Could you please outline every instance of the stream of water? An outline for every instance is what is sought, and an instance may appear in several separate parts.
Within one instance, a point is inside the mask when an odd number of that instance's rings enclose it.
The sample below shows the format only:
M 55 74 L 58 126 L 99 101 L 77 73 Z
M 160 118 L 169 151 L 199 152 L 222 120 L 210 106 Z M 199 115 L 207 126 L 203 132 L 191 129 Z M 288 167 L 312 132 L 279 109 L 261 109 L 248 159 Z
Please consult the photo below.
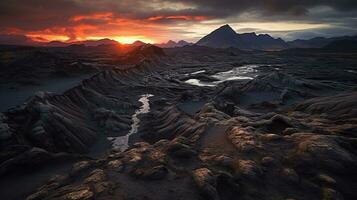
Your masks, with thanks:
M 150 107 L 149 98 L 153 96 L 152 94 L 143 94 L 145 95 L 141 95 L 141 97 L 138 101 L 142 103 L 142 106 L 137 110 L 135 112 L 132 116 L 132 123 L 131 128 L 127 135 L 123 136 L 108 138 L 113 141 L 112 145 L 114 149 L 119 149 L 122 151 L 126 150 L 129 146 L 129 137 L 133 134 L 137 133 L 140 123 L 140 119 L 137 117 L 141 114 L 144 114 L 149 112 L 150 111 Z

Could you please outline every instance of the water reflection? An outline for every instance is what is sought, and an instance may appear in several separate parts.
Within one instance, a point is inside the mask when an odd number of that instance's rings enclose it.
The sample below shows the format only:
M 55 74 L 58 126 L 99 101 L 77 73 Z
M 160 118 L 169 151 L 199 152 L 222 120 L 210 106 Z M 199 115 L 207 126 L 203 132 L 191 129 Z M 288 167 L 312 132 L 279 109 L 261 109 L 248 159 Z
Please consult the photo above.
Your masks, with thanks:
M 198 79 L 189 79 L 185 81 L 187 83 L 193 85 L 200 86 L 213 87 L 220 83 L 227 81 L 236 80 L 248 80 L 252 79 L 257 76 L 257 72 L 256 68 L 263 65 L 250 64 L 252 65 L 246 65 L 234 68 L 232 70 L 221 72 L 219 72 L 213 75 L 211 75 L 211 77 L 217 79 L 218 81 L 209 82 L 205 81 L 202 81 Z M 190 73 L 193 74 L 197 74 L 205 72 L 205 70 L 201 70 L 196 72 Z

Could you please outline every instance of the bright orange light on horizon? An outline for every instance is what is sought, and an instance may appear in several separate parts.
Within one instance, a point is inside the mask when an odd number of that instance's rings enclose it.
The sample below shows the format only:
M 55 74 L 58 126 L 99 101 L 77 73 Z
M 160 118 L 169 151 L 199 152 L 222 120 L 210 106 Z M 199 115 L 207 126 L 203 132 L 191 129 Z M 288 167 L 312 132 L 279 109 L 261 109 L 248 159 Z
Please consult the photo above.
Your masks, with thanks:
M 165 19 L 169 19 L 182 20 L 191 20 L 202 21 L 208 19 L 208 17 L 206 16 L 194 16 L 178 15 L 175 15 L 171 16 L 158 16 L 150 17 L 146 20 L 153 21 Z
M 68 36 L 62 35 L 52 35 L 36 34 L 27 34 L 26 36 L 30 37 L 33 40 L 39 42 L 43 42 L 44 40 L 51 41 L 63 41 L 61 42 L 68 41 L 70 38 Z
M 69 21 L 77 22 L 82 20 L 91 19 L 109 20 L 111 20 L 113 17 L 113 13 L 109 12 L 105 12 L 107 13 L 97 13 L 89 15 L 83 15 L 73 16 Z
M 145 43 L 151 43 L 151 44 L 155 43 L 154 40 L 148 39 L 149 38 L 139 37 L 131 36 L 133 37 L 128 37 L 122 36 L 124 37 L 114 37 L 110 38 L 124 44 L 130 44 L 135 42 L 135 41 L 139 40 Z
M 145 37 L 143 36 L 111 36 L 107 37 L 87 37 L 81 38 L 78 40 L 75 41 L 92 40 L 98 40 L 108 38 L 106 39 L 111 39 L 123 44 L 131 44 L 138 40 L 143 42 L 145 43 L 149 43 L 153 44 L 157 42 L 156 41 Z M 69 41 L 70 38 L 66 36 L 62 35 L 51 35 L 33 34 L 26 35 L 31 38 L 33 41 L 40 42 L 58 41 L 65 42 Z M 70 42 L 75 42 L 73 41 L 72 41 Z
M 154 40 L 147 38 L 143 36 L 110 36 L 108 37 L 89 37 L 86 39 L 94 40 L 98 40 L 106 38 L 111 39 L 123 44 L 130 44 L 134 43 L 134 42 L 139 40 L 145 43 L 149 43 L 154 44 L 155 42 Z
M 162 43 L 173 39 L 177 39 L 177 35 L 171 31 L 178 31 L 182 25 L 181 23 L 174 27 L 169 27 L 166 23 L 158 22 L 162 20 L 179 21 L 182 23 L 196 21 L 203 21 L 209 18 L 205 16 L 195 15 L 162 15 L 154 16 L 143 19 L 134 19 L 123 16 L 117 15 L 111 12 L 96 12 L 94 13 L 82 14 L 75 15 L 68 18 L 67 24 L 52 26 L 42 29 L 31 31 L 27 31 L 19 29 L 10 30 L 18 34 L 23 34 L 38 42 L 60 41 L 63 42 L 72 42 L 88 40 L 98 40 L 106 38 L 111 39 L 123 44 L 131 44 L 138 40 L 147 43 L 155 44 L 156 43 Z

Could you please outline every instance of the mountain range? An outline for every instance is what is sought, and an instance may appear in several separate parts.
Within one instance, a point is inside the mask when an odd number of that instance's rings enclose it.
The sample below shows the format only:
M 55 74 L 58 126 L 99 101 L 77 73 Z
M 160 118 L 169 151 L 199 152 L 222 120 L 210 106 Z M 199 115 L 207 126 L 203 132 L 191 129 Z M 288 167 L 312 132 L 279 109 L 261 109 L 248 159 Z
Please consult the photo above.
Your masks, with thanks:
M 56 47 L 64 47 L 72 45 L 78 45 L 93 46 L 106 45 L 119 44 L 117 41 L 106 38 L 98 40 L 89 40 L 70 42 L 54 41 L 46 42 L 48 41 L 43 42 L 39 42 L 34 40 L 29 37 L 22 35 L 17 35 L 1 34 L 0 37 L 0 44 L 7 45 L 14 45 L 35 46 Z
M 336 41 L 344 40 L 357 41 L 357 36 L 347 36 L 327 38 L 321 37 L 317 37 L 310 39 L 305 40 L 299 39 L 292 41 L 287 42 L 279 38 L 274 38 L 267 34 L 261 34 L 257 35 L 255 32 L 249 33 L 244 33 L 240 34 L 235 32 L 229 25 L 224 25 L 205 36 L 196 43 L 196 45 L 209 47 L 216 48 L 227 48 L 232 47 L 237 48 L 243 50 L 278 50 L 294 48 L 322 48 Z
M 4 34 L 0 34 L 0 44 L 5 45 L 15 45 L 34 46 L 57 47 L 66 47 L 72 45 L 98 46 L 101 45 L 115 45 L 120 44 L 119 42 L 106 38 L 98 40 L 88 40 L 71 42 L 53 41 L 48 42 L 46 41 L 40 42 L 36 41 L 31 38 L 24 35 L 16 35 Z M 169 42 L 155 44 L 153 45 L 163 48 L 169 48 L 182 47 L 187 45 L 191 45 L 194 43 L 190 43 L 183 40 L 176 42 L 172 40 L 167 41 Z M 145 43 L 139 40 L 127 45 L 134 46 L 140 46 L 148 44 L 146 43 Z
M 285 49 L 289 47 L 285 41 L 280 38 L 276 39 L 267 34 L 261 34 L 257 35 L 256 33 L 248 33 L 238 34 L 227 24 L 215 30 L 198 41 L 196 45 L 209 47 L 216 48 L 226 48 L 233 47 L 244 50 L 278 50 Z
M 162 48 L 169 48 L 182 47 L 187 45 L 191 45 L 194 43 L 190 43 L 183 40 L 181 40 L 177 42 L 173 41 L 174 40 L 170 40 L 166 43 L 156 44 L 155 45 Z
M 195 45 L 216 48 L 231 48 L 229 47 L 237 48 L 241 50 L 266 50 L 271 51 L 296 48 L 322 48 L 336 41 L 344 40 L 345 41 L 357 41 L 357 36 L 345 36 L 328 38 L 322 37 L 317 37 L 306 40 L 299 39 L 287 42 L 280 38 L 274 38 L 267 34 L 256 34 L 255 32 L 247 33 L 237 33 L 227 24 L 222 26 L 200 39 Z M 90 40 L 70 42 L 54 41 L 47 42 L 47 41 L 42 42 L 36 41 L 29 37 L 22 35 L 16 35 L 0 34 L 0 44 L 11 45 L 39 46 L 52 47 L 64 47 L 72 45 L 97 46 L 102 45 L 117 45 L 121 43 L 107 38 L 98 40 Z M 182 47 L 194 44 L 181 40 L 177 42 L 170 40 L 168 42 L 155 44 L 153 45 L 163 48 L 171 48 Z M 147 44 L 138 40 L 128 46 L 141 46 Z
M 353 36 L 346 36 L 329 38 L 321 37 L 317 37 L 307 40 L 303 40 L 299 39 L 289 42 L 288 43 L 289 46 L 295 48 L 320 48 L 325 47 L 325 46 L 335 42 L 338 41 L 347 41 L 345 40 L 353 41 L 357 41 L 357 35 Z

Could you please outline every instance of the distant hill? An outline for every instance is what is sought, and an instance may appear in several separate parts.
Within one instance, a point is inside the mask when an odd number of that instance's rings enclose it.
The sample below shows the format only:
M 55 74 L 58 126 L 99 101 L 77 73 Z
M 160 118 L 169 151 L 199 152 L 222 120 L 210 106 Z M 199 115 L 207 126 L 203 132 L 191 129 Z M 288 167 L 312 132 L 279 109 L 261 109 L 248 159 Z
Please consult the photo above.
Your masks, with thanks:
M 89 40 L 73 42 L 68 42 L 70 43 L 58 41 L 53 41 L 45 43 L 41 43 L 36 46 L 56 47 L 65 47 L 73 45 L 77 45 L 92 46 L 109 45 L 114 45 L 119 44 L 117 41 L 105 38 L 106 39 L 94 40 Z
M 53 41 L 47 42 L 45 41 L 41 42 L 35 41 L 29 37 L 22 35 L 1 34 L 0 35 L 0 44 L 3 45 L 9 45 L 30 46 L 34 46 L 55 47 L 65 47 L 76 44 L 80 45 L 81 44 L 87 46 L 91 46 L 110 45 L 114 45 L 119 44 L 117 41 L 106 38 L 98 40 L 90 40 L 71 42 Z
M 86 46 L 91 46 L 108 45 L 119 44 L 119 42 L 117 42 L 117 41 L 106 38 L 105 39 L 95 40 L 88 40 L 76 42 L 73 43 L 78 44 L 82 44 Z
M 147 44 L 139 40 L 136 40 L 135 42 L 131 44 L 131 46 L 135 46 L 134 47 L 146 45 Z
M 243 50 L 278 50 L 285 49 L 289 47 L 285 41 L 280 38 L 276 39 L 267 34 L 261 34 L 257 35 L 256 33 L 248 33 L 238 34 L 227 24 L 215 30 L 198 41 L 195 45 L 217 48 L 225 48 L 234 47 Z
M 321 37 L 317 37 L 307 40 L 298 39 L 293 41 L 289 42 L 288 43 L 291 48 L 321 48 L 331 43 L 332 42 L 340 40 L 344 40 L 357 41 L 357 36 L 344 36 L 340 37 L 335 37 L 329 38 Z
M 41 45 L 40 43 L 41 46 L 44 45 L 48 47 L 66 47 L 71 45 L 69 44 L 64 42 L 58 41 L 52 41 Z
M 357 50 L 357 40 L 338 40 L 334 41 L 324 47 L 323 48 L 323 49 L 328 50 L 336 51 L 340 51 L 345 52 L 343 51 L 350 52 L 356 52 Z
M 162 48 L 169 48 L 182 47 L 187 45 L 191 45 L 194 43 L 190 43 L 183 40 L 181 40 L 177 42 L 170 40 L 166 43 L 156 44 L 154 45 Z
M 15 45 L 32 46 L 37 46 L 38 44 L 39 43 L 32 40 L 32 39 L 24 35 L 6 34 L 0 34 L 0 44 L 3 45 Z
M 65 47 L 73 45 L 77 45 L 92 46 L 109 45 L 115 45 L 119 44 L 117 41 L 106 38 L 103 39 L 97 40 L 89 40 L 72 42 L 68 42 L 54 41 L 43 43 L 38 44 L 37 46 L 55 47 Z

